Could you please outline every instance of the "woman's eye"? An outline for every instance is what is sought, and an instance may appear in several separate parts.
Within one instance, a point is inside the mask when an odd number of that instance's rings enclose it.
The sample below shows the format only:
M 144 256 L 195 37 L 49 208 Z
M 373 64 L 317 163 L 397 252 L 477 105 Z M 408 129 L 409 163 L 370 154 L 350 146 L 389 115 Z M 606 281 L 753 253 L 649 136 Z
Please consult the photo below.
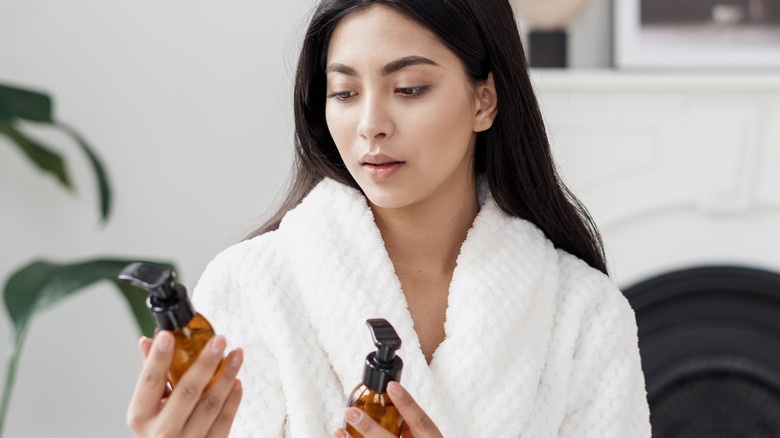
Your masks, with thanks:
M 420 86 L 418 87 L 407 87 L 398 88 L 394 91 L 403 97 L 408 98 L 414 97 L 418 96 L 427 91 L 428 87 L 424 86 Z
M 345 91 L 341 92 L 333 92 L 328 94 L 327 97 L 330 98 L 334 98 L 338 100 L 344 101 L 349 99 L 349 98 L 353 97 L 358 94 L 355 92 L 348 91 Z

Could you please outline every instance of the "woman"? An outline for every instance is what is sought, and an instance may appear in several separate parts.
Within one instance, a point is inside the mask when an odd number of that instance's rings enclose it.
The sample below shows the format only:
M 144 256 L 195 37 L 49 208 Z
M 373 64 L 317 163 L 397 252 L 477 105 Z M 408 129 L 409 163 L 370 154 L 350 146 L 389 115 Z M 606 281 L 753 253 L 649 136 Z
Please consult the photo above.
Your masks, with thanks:
M 387 388 L 408 425 L 404 436 L 650 437 L 649 422 L 632 309 L 608 277 L 599 238 L 586 213 L 557 179 L 512 12 L 506 0 L 324 0 L 319 4 L 306 35 L 298 66 L 295 94 L 297 161 L 295 181 L 281 210 L 251 238 L 226 250 L 211 262 L 194 292 L 195 305 L 235 347 L 221 376 L 201 394 L 226 346 L 225 338 L 217 336 L 171 394 L 163 390 L 172 339 L 165 333 L 139 342 L 145 365 L 128 412 L 128 423 L 138 436 L 225 436 L 231 428 L 234 436 L 345 436 L 344 418 L 367 437 L 389 436 L 355 408 L 344 410 L 347 395 L 360 380 L 363 359 L 373 348 L 363 322 L 376 316 L 390 320 L 403 340 L 404 382 Z M 235 378 L 243 361 L 241 383 Z

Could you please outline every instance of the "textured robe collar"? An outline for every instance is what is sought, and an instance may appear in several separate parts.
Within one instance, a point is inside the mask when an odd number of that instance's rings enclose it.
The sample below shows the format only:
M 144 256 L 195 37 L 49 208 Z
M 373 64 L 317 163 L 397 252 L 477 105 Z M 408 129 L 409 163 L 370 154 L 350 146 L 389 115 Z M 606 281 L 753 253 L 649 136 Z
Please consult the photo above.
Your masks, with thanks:
M 375 350 L 365 323 L 368 318 L 385 318 L 393 325 L 404 343 L 397 354 L 405 361 L 401 381 L 447 437 L 518 436 L 531 413 L 551 336 L 558 278 L 555 250 L 540 230 L 528 222 L 504 214 L 481 184 L 481 208 L 461 248 L 449 291 L 444 340 L 437 349 L 430 365 L 426 363 L 400 283 L 364 195 L 355 189 L 327 179 L 317 186 L 298 207 L 287 214 L 279 229 L 290 243 L 286 255 L 297 260 L 291 265 L 300 281 L 300 290 L 315 295 L 300 298 L 320 346 L 326 353 L 343 388 L 345 398 L 360 381 L 365 355 Z

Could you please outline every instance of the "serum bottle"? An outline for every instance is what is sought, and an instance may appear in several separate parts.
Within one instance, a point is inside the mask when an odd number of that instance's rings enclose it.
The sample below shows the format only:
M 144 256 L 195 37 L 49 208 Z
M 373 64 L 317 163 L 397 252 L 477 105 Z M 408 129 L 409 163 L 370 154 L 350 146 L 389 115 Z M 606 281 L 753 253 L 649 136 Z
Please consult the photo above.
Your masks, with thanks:
M 174 388 L 180 379 L 197 357 L 208 341 L 215 333 L 210 323 L 200 314 L 195 312 L 192 304 L 183 285 L 174 282 L 175 273 L 170 269 L 161 265 L 139 262 L 127 265 L 118 276 L 119 280 L 147 290 L 150 294 L 147 300 L 147 306 L 152 314 L 157 330 L 166 330 L 171 331 L 175 338 L 174 353 L 168 376 L 169 385 Z M 224 365 L 224 357 L 215 371 L 215 376 Z
M 401 348 L 401 341 L 391 324 L 384 319 L 370 319 L 366 321 L 370 330 L 373 341 L 378 350 L 369 354 L 366 358 L 362 383 L 358 384 L 349 397 L 348 407 L 357 407 L 365 412 L 384 428 L 396 436 L 400 437 L 403 420 L 397 409 L 386 393 L 387 384 L 391 381 L 400 381 L 403 364 L 401 358 L 396 356 L 395 351 Z M 345 427 L 348 433 L 355 438 L 364 438 L 348 422 Z

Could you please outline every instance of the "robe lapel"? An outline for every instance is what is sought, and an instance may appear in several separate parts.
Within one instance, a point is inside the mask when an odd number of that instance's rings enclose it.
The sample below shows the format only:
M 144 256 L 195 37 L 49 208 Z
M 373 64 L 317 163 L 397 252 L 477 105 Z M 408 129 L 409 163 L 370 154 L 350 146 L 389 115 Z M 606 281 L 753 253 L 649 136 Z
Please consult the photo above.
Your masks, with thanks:
M 519 436 L 533 407 L 551 334 L 555 302 L 555 284 L 557 280 L 556 252 L 544 235 L 530 223 L 506 216 L 488 195 L 461 249 L 450 287 L 449 304 L 445 326 L 446 338 L 437 350 L 430 367 L 437 387 L 441 388 L 442 396 L 451 407 L 448 416 L 458 419 L 459 436 Z

